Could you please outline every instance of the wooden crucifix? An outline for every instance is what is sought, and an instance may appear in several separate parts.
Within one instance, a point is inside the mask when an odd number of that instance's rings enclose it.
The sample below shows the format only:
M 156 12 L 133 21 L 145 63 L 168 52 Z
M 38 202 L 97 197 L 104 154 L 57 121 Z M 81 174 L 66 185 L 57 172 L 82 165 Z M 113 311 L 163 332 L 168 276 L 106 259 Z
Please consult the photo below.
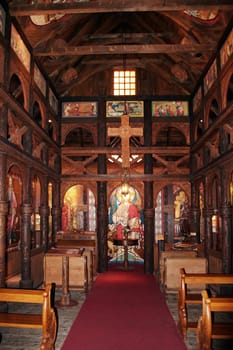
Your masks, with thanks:
M 121 137 L 122 149 L 122 168 L 130 168 L 130 145 L 129 141 L 131 136 L 143 136 L 143 128 L 140 127 L 134 128 L 129 125 L 129 115 L 126 114 L 121 116 L 121 127 L 115 128 L 108 128 L 108 136 L 117 136 Z

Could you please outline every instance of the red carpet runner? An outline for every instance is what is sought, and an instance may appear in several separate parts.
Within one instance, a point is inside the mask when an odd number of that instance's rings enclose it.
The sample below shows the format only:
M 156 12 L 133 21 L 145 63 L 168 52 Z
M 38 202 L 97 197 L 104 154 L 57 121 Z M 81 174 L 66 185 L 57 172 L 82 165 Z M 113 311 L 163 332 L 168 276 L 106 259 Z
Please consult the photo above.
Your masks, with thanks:
M 88 295 L 63 345 L 62 350 L 172 350 L 187 350 L 186 346 L 183 341 L 167 306 L 164 298 L 153 275 L 146 275 L 137 268 L 135 270 L 123 271 L 115 270 L 111 268 L 107 273 L 99 274 L 92 289 Z

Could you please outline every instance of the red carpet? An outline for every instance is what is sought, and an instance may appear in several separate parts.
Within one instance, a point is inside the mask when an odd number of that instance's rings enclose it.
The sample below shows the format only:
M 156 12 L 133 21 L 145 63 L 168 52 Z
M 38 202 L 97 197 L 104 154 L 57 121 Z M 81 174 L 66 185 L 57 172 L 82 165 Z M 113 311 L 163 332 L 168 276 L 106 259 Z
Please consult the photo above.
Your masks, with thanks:
M 164 298 L 153 275 L 145 275 L 138 266 L 134 270 L 126 271 L 122 271 L 112 268 L 107 273 L 99 274 L 92 289 L 88 295 L 63 345 L 62 350 L 157 350 L 187 350 L 186 346 L 183 341 L 167 306 Z

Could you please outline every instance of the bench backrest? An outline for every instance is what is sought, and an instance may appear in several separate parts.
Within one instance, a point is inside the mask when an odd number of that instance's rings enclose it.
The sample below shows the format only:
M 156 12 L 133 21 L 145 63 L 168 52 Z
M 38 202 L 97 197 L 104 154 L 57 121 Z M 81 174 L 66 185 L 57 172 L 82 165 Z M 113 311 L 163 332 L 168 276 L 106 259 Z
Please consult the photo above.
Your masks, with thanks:
M 50 300 L 52 284 L 48 284 L 45 289 L 37 290 L 39 289 L 33 290 L 35 289 L 25 289 L 5 288 L 0 288 L 0 301 L 3 302 L 19 302 L 32 303 L 43 304 L 45 299 L 47 298 Z
M 206 330 L 208 335 L 212 334 L 212 312 L 233 312 L 233 298 L 227 297 L 210 297 L 207 291 L 208 290 L 203 290 L 201 294 L 202 294 L 202 318 L 203 326 Z
M 201 286 L 205 289 L 207 284 L 233 284 L 233 274 L 223 274 L 195 273 L 186 273 L 184 268 L 180 268 L 180 281 L 179 298 L 179 302 L 181 307 L 185 307 L 185 300 L 188 290 L 188 286 L 191 285 L 195 285 L 200 292 L 201 292 Z

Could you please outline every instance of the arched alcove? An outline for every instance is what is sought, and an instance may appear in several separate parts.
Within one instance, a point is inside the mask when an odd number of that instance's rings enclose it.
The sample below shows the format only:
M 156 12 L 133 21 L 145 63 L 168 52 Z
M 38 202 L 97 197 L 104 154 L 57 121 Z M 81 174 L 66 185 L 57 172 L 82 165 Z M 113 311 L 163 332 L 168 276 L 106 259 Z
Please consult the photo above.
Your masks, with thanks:
M 126 182 L 121 184 L 121 185 L 114 189 L 110 197 L 109 210 L 109 220 L 108 243 L 108 257 L 111 262 L 121 261 L 124 257 L 124 239 L 134 243 L 129 251 L 130 256 L 128 257 L 136 261 L 142 261 L 144 254 L 144 220 L 142 206 L 142 200 L 140 195 L 136 188 L 130 185 Z
M 208 118 L 208 123 L 209 127 L 218 117 L 219 113 L 219 107 L 218 103 L 216 99 L 213 99 L 210 106 Z
M 31 244 L 33 248 L 41 246 L 42 242 L 41 231 L 40 212 L 41 200 L 41 183 L 39 177 L 35 175 L 32 180 L 32 194 L 31 199 L 32 197 L 32 205 L 31 226 Z
M 62 211 L 62 229 L 64 232 L 69 231 L 96 231 L 96 204 L 95 197 L 92 191 L 88 188 L 82 185 L 76 184 L 78 185 L 71 186 L 66 192 L 64 196 Z
M 42 117 L 40 107 L 38 102 L 36 100 L 33 105 L 33 110 L 32 115 L 34 120 L 38 125 L 42 126 Z
M 24 95 L 22 85 L 20 78 L 15 74 L 13 74 L 10 80 L 9 90 L 11 95 L 20 103 L 20 105 L 24 106 L 24 100 L 25 102 Z
M 7 176 L 6 182 L 7 196 L 8 205 L 7 228 L 7 246 L 10 247 L 18 244 L 20 237 L 21 220 L 20 219 L 20 208 L 22 201 L 22 180 L 19 168 L 14 165 L 9 170 Z
M 227 94 L 226 103 L 227 107 L 232 104 L 233 100 L 233 73 L 231 77 L 232 78 L 230 78 L 227 90 Z
M 167 185 L 160 190 L 158 194 L 156 199 L 155 218 L 155 241 L 157 237 L 164 236 L 165 242 L 171 242 L 180 239 L 178 238 L 189 234 L 189 229 L 188 216 L 189 212 L 188 203 L 188 197 L 184 190 L 180 186 L 170 184 L 172 185 Z

